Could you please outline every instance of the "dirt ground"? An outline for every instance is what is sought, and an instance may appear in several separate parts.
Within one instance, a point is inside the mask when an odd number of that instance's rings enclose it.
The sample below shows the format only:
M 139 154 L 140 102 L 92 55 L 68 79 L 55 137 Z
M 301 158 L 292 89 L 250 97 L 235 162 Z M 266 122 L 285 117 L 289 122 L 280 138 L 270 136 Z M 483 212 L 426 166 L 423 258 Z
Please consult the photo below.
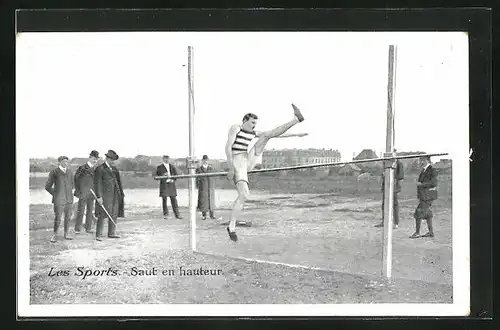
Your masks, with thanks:
M 190 235 L 187 210 L 183 210 L 184 220 L 163 220 L 160 208 L 138 207 L 126 210 L 126 219 L 119 219 L 118 228 L 121 239 L 106 239 L 98 243 L 92 234 L 78 234 L 74 240 L 49 243 L 53 220 L 52 205 L 30 205 L 30 282 L 31 304 L 71 304 L 106 303 L 110 304 L 201 303 L 261 304 L 274 303 L 401 303 L 452 302 L 451 197 L 438 200 L 434 206 L 436 238 L 408 239 L 414 229 L 413 211 L 418 201 L 406 198 L 400 200 L 400 228 L 394 230 L 393 255 L 393 279 L 389 282 L 381 279 L 382 251 L 382 229 L 373 227 L 380 219 L 380 200 L 372 197 L 347 196 L 332 193 L 311 195 L 303 194 L 273 195 L 266 201 L 255 202 L 246 207 L 243 220 L 252 220 L 252 228 L 237 227 L 240 242 L 234 243 L 229 240 L 225 227 L 217 220 L 197 220 L 197 252 L 191 252 L 189 246 Z M 277 264 L 260 263 L 236 259 L 240 257 L 320 268 L 325 270 L 313 270 Z M 193 275 L 188 272 L 201 267 L 209 272 L 205 275 Z M 230 210 L 219 210 L 217 215 L 227 220 Z M 140 275 L 139 270 L 150 271 L 154 268 L 158 273 L 153 275 Z M 48 276 L 58 272 L 67 271 L 67 276 Z M 87 270 L 94 271 L 98 275 L 82 276 Z M 427 226 L 423 223 L 423 233 Z

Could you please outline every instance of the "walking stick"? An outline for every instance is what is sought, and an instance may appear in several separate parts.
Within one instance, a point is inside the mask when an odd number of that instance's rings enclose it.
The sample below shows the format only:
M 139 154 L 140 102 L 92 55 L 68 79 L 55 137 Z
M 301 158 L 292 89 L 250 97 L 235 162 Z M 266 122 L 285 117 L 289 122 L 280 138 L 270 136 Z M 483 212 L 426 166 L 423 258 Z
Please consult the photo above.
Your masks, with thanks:
M 113 220 L 111 216 L 103 205 L 99 202 L 97 197 L 94 191 L 92 190 L 94 189 L 90 189 L 90 190 L 92 194 L 96 200 L 96 201 L 102 208 L 105 212 L 108 217 L 115 225 L 116 227 L 116 224 L 114 220 Z

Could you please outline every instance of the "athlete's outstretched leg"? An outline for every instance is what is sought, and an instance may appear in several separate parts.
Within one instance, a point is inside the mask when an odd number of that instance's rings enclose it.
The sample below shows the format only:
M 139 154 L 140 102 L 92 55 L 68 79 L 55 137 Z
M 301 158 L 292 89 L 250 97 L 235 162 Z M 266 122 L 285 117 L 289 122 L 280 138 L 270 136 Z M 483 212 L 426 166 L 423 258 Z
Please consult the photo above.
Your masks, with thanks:
M 255 144 L 252 151 L 253 151 L 255 155 L 259 155 L 263 152 L 268 141 L 273 138 L 280 136 L 290 129 L 292 127 L 298 123 L 304 120 L 304 118 L 300 111 L 296 106 L 292 104 L 294 111 L 294 118 L 288 122 L 273 129 L 265 132 L 259 138 Z

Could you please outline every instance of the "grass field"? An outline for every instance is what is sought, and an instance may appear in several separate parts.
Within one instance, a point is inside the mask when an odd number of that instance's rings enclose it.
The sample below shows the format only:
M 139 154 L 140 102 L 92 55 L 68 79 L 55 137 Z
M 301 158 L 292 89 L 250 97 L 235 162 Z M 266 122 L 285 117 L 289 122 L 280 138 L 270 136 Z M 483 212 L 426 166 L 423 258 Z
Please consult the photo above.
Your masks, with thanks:
M 239 243 L 231 242 L 219 221 L 198 219 L 197 240 L 198 254 L 189 251 L 189 226 L 187 216 L 182 220 L 165 220 L 160 217 L 161 208 L 141 207 L 126 208 L 126 219 L 120 219 L 118 224 L 120 239 L 96 242 L 92 235 L 84 234 L 75 237 L 74 241 L 61 241 L 55 244 L 49 243 L 53 221 L 52 206 L 44 204 L 30 205 L 30 288 L 32 304 L 97 303 L 298 303 L 452 302 L 451 203 L 451 177 L 440 176 L 439 189 L 440 197 L 433 206 L 435 217 L 435 239 L 408 239 L 414 228 L 413 211 L 417 204 L 415 196 L 415 177 L 410 176 L 405 179 L 400 197 L 400 228 L 394 231 L 393 260 L 393 280 L 389 282 L 380 279 L 382 231 L 372 226 L 380 220 L 380 188 L 377 180 L 358 186 L 352 178 L 291 176 L 263 179 L 251 187 L 269 195 L 265 200 L 249 204 L 245 209 L 244 220 L 252 220 L 253 226 L 249 228 L 238 227 Z M 203 268 L 221 270 L 220 275 L 182 276 L 178 270 L 181 266 L 185 269 Z M 87 270 L 117 270 L 117 276 L 89 276 L 84 279 L 78 274 L 77 267 Z M 176 274 L 168 275 L 133 276 L 132 267 L 143 270 L 173 269 Z M 325 270 L 295 268 L 279 264 L 259 263 L 236 259 L 240 257 L 320 268 Z M 69 276 L 48 276 L 53 266 L 52 273 L 58 270 L 69 270 Z M 218 214 L 227 220 L 229 209 L 219 209 Z M 124 180 L 125 189 L 133 189 L 131 185 Z

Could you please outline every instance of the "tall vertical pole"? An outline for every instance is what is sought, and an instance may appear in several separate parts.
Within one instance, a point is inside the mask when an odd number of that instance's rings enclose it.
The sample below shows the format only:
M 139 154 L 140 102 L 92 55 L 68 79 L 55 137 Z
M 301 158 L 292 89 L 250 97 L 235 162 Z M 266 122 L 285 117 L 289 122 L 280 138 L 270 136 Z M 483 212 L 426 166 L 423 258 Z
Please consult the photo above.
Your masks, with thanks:
M 384 164 L 384 215 L 383 248 L 383 261 L 382 277 L 391 278 L 392 274 L 392 248 L 393 224 L 394 210 L 393 206 L 394 196 L 394 177 L 395 161 L 386 161 Z M 392 157 L 394 150 L 394 140 L 395 136 L 394 131 L 395 99 L 396 69 L 396 63 L 397 53 L 396 46 L 390 44 L 389 48 L 388 77 L 388 82 L 387 93 L 388 97 L 387 112 L 387 123 L 386 150 L 385 157 Z
M 194 163 L 193 163 L 195 155 L 194 146 L 195 141 L 194 132 L 194 110 L 193 85 L 192 69 L 193 59 L 193 51 L 192 46 L 188 46 L 188 75 L 189 121 L 189 155 L 188 168 L 191 175 L 195 174 Z M 196 216 L 195 193 L 195 178 L 192 176 L 189 180 L 189 206 L 190 232 L 191 233 L 190 242 L 192 251 L 196 251 Z

